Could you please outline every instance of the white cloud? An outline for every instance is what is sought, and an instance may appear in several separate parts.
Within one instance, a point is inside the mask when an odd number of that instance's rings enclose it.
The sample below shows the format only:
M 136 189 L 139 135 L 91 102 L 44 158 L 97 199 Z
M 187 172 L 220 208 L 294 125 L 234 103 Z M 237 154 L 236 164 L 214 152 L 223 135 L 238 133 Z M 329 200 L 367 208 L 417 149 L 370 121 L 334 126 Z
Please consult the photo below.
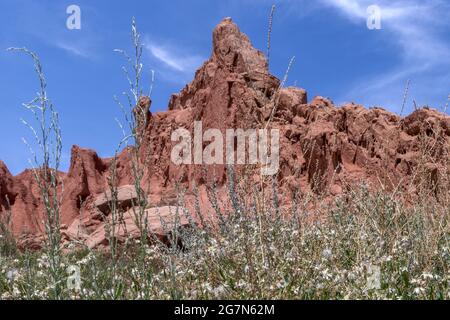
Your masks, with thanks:
M 174 57 L 166 50 L 164 48 L 153 45 L 149 45 L 148 47 L 153 56 L 155 57 L 164 63 L 171 68 L 181 72 L 185 71 L 186 66 L 184 66 L 180 60 L 175 57 Z
M 200 55 L 194 54 L 189 54 L 189 48 L 183 48 L 170 44 L 154 41 L 146 38 L 143 44 L 149 55 L 152 60 L 152 68 L 154 68 L 158 77 L 166 81 L 180 85 L 184 85 L 192 80 L 192 78 L 195 72 L 206 59 Z
M 428 63 L 437 63 L 441 62 L 443 58 L 448 58 L 450 53 L 448 41 L 441 39 L 436 33 L 438 25 L 446 20 L 450 19 L 449 10 L 450 6 L 442 1 L 431 1 L 425 2 L 416 0 L 404 1 L 392 0 L 388 1 L 384 0 L 375 1 L 371 0 L 320 0 L 326 5 L 334 7 L 344 14 L 352 21 L 359 22 L 368 18 L 367 9 L 371 4 L 377 4 L 381 9 L 381 13 L 382 27 L 388 31 L 392 37 L 391 40 L 396 41 L 402 48 L 404 57 L 409 59 L 422 61 Z
M 145 46 L 153 56 L 168 67 L 178 72 L 185 73 L 189 73 L 195 71 L 195 69 L 199 67 L 203 61 L 203 58 L 197 55 L 186 55 L 176 54 L 180 51 L 176 48 L 167 47 L 163 46 L 153 43 L 147 43 Z
M 30 35 L 49 46 L 65 51 L 70 54 L 81 58 L 95 60 L 97 55 L 96 50 L 99 39 L 92 29 L 83 27 L 84 28 L 78 31 L 67 30 L 65 23 L 61 23 L 61 16 L 56 14 L 54 6 L 48 3 L 17 0 L 16 8 L 20 8 L 15 16 L 14 22 L 8 26 L 12 29 L 8 34 L 12 32 L 15 34 L 25 33 Z M 83 4 L 82 12 L 93 12 L 93 8 Z M 14 36 L 10 36 L 10 40 L 14 41 Z M 65 7 L 61 13 L 65 15 Z M 36 26 L 36 21 L 40 22 Z M 18 46 L 14 43 L 13 46 Z
M 374 104 L 389 103 L 393 107 L 392 103 L 398 107 L 401 102 L 402 89 L 407 79 L 411 79 L 415 88 L 411 93 L 430 98 L 428 91 L 429 80 L 438 75 L 442 77 L 442 70 L 449 70 L 446 75 L 450 74 L 450 41 L 442 35 L 448 33 L 450 17 L 450 3 L 439 0 L 422 1 L 415 0 L 320 0 L 322 4 L 335 9 L 353 23 L 359 23 L 363 27 L 368 16 L 367 7 L 374 4 L 378 5 L 381 9 L 381 23 L 386 40 L 397 45 L 400 49 L 398 55 L 401 62 L 396 68 L 386 71 L 382 74 L 370 79 L 365 79 L 362 85 L 358 85 L 338 100 L 348 100 L 354 97 L 365 103 L 370 101 Z M 443 99 L 449 94 L 444 92 L 449 89 L 449 83 L 435 83 L 439 87 Z M 391 95 L 397 95 L 397 99 Z
M 93 57 L 91 53 L 90 55 L 86 50 L 80 48 L 75 45 L 70 44 L 65 42 L 54 42 L 53 44 L 58 48 L 63 50 L 73 55 L 89 59 Z
M 412 5 L 405 5 L 406 1 L 402 1 L 403 4 L 397 1 L 373 1 L 361 0 L 357 1 L 353 0 L 320 0 L 325 4 L 335 7 L 340 10 L 350 18 L 355 19 L 362 19 L 360 18 L 366 19 L 368 15 L 367 12 L 367 8 L 372 5 L 378 5 L 382 10 L 382 16 L 383 20 L 391 20 L 404 17 L 418 12 L 425 6 L 420 6 L 416 4 Z

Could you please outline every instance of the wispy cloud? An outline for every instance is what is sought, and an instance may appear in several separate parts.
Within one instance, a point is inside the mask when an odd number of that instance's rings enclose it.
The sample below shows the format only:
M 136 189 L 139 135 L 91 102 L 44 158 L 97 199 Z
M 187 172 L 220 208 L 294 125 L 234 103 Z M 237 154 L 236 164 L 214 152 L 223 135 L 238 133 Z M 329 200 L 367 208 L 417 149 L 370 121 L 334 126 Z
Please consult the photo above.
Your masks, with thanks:
M 88 59 L 92 59 L 93 58 L 93 54 L 82 48 L 78 45 L 62 41 L 57 41 L 52 43 L 54 46 L 67 52 L 70 54 L 80 57 Z
M 144 45 L 150 55 L 155 61 L 157 64 L 155 68 L 166 80 L 179 83 L 188 81 L 189 79 L 201 65 L 205 60 L 205 58 L 199 55 L 186 53 L 187 49 L 178 47 L 173 45 L 162 44 L 146 39 Z
M 180 58 L 175 57 L 165 49 L 162 47 L 150 44 L 148 47 L 152 55 L 164 63 L 171 68 L 181 72 L 185 71 L 187 67 Z
M 367 8 L 374 3 L 380 7 L 382 27 L 385 31 L 386 40 L 399 46 L 398 55 L 402 63 L 397 67 L 371 79 L 366 79 L 363 85 L 359 85 L 340 99 L 345 100 L 351 96 L 355 97 L 360 96 L 365 101 L 377 99 L 382 103 L 392 103 L 392 97 L 387 97 L 386 93 L 398 90 L 398 97 L 401 97 L 401 88 L 408 78 L 414 78 L 412 83 L 417 85 L 415 93 L 420 96 L 426 95 L 423 79 L 433 77 L 433 74 L 441 73 L 446 68 L 450 74 L 450 43 L 444 34 L 448 34 L 450 17 L 450 3 L 439 0 L 422 1 L 416 0 L 380 0 L 376 1 L 370 0 L 320 0 L 323 5 L 333 8 L 346 17 L 351 22 L 363 24 L 368 17 Z M 443 100 L 447 95 L 446 90 L 450 90 L 448 83 L 442 83 L 441 93 Z M 383 96 L 379 93 L 383 91 Z
M 349 19 L 358 23 L 368 18 L 367 8 L 372 4 L 376 4 L 380 7 L 382 23 L 383 28 L 391 32 L 392 40 L 396 41 L 402 46 L 404 58 L 421 60 L 423 62 L 432 63 L 441 62 L 443 58 L 449 57 L 450 53 L 448 41 L 445 41 L 437 35 L 438 27 L 450 19 L 450 4 L 440 1 L 432 0 L 427 2 L 415 0 L 404 1 L 392 0 L 388 1 L 384 0 L 374 2 L 373 0 L 320 0 L 325 4 L 334 7 L 347 16 Z
M 55 13 L 55 6 L 47 2 L 35 2 L 31 1 L 17 0 L 18 4 L 13 8 L 17 10 L 14 22 L 9 25 L 10 30 L 9 35 L 10 41 L 14 41 L 14 37 L 10 34 L 23 34 L 30 35 L 48 46 L 62 50 L 72 55 L 77 57 L 91 60 L 96 58 L 96 48 L 100 38 L 95 33 L 92 28 L 86 27 L 90 24 L 84 23 L 82 30 L 68 30 L 64 20 L 61 20 L 61 15 Z M 95 10 L 87 5 L 82 5 L 82 13 L 87 12 L 91 13 Z M 65 9 L 63 5 L 60 12 L 65 15 Z M 36 21 L 40 22 L 36 26 Z

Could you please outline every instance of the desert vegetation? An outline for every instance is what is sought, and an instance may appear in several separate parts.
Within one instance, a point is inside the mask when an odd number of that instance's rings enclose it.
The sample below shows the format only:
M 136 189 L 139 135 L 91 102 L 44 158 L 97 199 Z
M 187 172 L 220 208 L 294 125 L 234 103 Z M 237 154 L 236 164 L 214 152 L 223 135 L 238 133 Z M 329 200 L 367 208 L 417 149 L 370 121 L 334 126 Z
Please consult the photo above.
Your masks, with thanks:
M 44 202 L 45 243 L 41 250 L 20 250 L 9 228 L 10 222 L 8 212 L 0 214 L 0 299 L 449 299 L 450 225 L 450 161 L 436 131 L 421 134 L 418 164 L 409 175 L 414 178 L 394 186 L 347 183 L 341 194 L 331 197 L 329 189 L 295 190 L 291 196 L 292 202 L 289 206 L 281 204 L 277 177 L 261 179 L 259 188 L 249 181 L 242 170 L 227 167 L 226 199 L 220 196 L 215 182 L 206 183 L 207 197 L 212 212 L 201 211 L 198 190 L 192 190 L 196 198 L 194 212 L 187 211 L 184 201 L 185 185 L 177 184 L 177 211 L 174 223 L 163 225 L 168 236 L 164 241 L 149 232 L 146 211 L 151 205 L 148 200 L 150 186 L 142 184 L 148 168 L 147 149 L 143 148 L 148 111 L 145 103 L 141 103 L 144 94 L 141 88 L 142 48 L 134 20 L 132 26 L 133 58 L 120 49 L 129 64 L 130 71 L 123 67 L 131 89 L 124 96 L 127 103 L 123 105 L 119 98 L 115 99 L 124 112 L 125 124 L 120 126 L 125 134 L 111 165 L 108 183 L 110 218 L 105 226 L 109 247 L 104 250 L 91 249 L 75 241 L 61 243 L 60 220 L 62 185 L 57 176 L 61 150 L 61 130 L 58 124 L 58 115 L 47 95 L 45 78 L 38 56 L 25 49 L 19 49 L 32 57 L 39 77 L 40 89 L 38 97 L 26 106 L 33 114 L 38 130 L 26 123 L 35 135 L 38 149 L 35 153 L 33 172 Z M 141 235 L 119 242 L 116 235 L 123 219 L 123 211 L 118 205 L 117 159 L 119 150 L 125 146 L 130 150 L 132 180 L 136 191 L 132 206 L 134 221 Z M 70 286 L 74 268 L 80 269 L 80 286 Z M 439 161 L 438 170 L 433 173 L 438 178 L 431 178 L 427 164 Z M 273 102 L 266 127 L 277 112 Z M 273 12 L 272 8 L 269 31 L 268 57 L 270 53 L 270 34 Z M 189 221 L 189 226 L 179 227 L 182 219 Z
M 265 214 L 257 215 L 255 205 L 239 202 L 242 211 L 229 211 L 215 228 L 193 228 L 174 233 L 169 245 L 160 243 L 151 245 L 135 240 L 117 249 L 116 258 L 102 252 L 84 249 L 62 256 L 59 263 L 60 279 L 67 279 L 66 268 L 73 264 L 81 268 L 81 291 L 71 290 L 62 285 L 57 297 L 65 299 L 332 299 L 449 299 L 449 221 L 448 198 L 442 203 L 422 201 L 407 207 L 392 194 L 380 192 L 371 193 L 364 185 L 339 197 L 332 205 L 319 208 L 320 218 L 314 218 L 305 207 L 309 196 L 303 195 L 290 213 L 277 211 L 275 204 L 267 205 Z M 9 239 L 2 235 L 2 252 L 0 280 L 1 299 L 56 299 L 53 283 L 54 275 L 50 272 L 51 258 L 46 252 L 14 252 L 4 243 Z M 240 198 L 237 190 L 233 197 Z

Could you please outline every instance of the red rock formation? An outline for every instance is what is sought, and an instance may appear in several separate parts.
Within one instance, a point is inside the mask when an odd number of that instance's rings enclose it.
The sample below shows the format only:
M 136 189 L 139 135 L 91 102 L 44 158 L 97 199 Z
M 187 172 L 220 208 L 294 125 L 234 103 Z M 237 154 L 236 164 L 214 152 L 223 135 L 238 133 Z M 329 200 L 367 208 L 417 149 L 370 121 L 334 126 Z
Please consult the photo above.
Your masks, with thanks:
M 263 54 L 252 46 L 249 40 L 230 19 L 226 18 L 213 31 L 213 51 L 210 57 L 196 73 L 194 80 L 170 99 L 168 111 L 151 114 L 149 110 L 151 102 L 148 98 L 142 98 L 135 114 L 143 140 L 140 152 L 141 163 L 146 165 L 142 188 L 149 187 L 151 206 L 173 205 L 176 201 L 176 183 L 180 182 L 192 190 L 194 184 L 200 186 L 201 208 L 209 208 L 205 201 L 205 191 L 201 186 L 214 177 L 220 186 L 226 182 L 226 166 L 176 165 L 170 159 L 172 146 L 171 133 L 181 127 L 193 131 L 194 121 L 202 121 L 203 129 L 216 128 L 223 132 L 228 128 L 262 128 L 272 117 L 271 128 L 280 129 L 280 169 L 277 177 L 280 187 L 287 191 L 299 188 L 304 191 L 327 192 L 332 195 L 340 194 L 347 184 L 361 181 L 394 189 L 399 183 L 408 181 L 419 158 L 420 146 L 424 139 L 436 140 L 431 151 L 438 161 L 428 165 L 431 179 L 437 180 L 439 161 L 448 163 L 448 148 L 450 144 L 450 117 L 428 108 L 419 109 L 404 119 L 381 108 L 366 109 L 353 103 L 337 108 L 328 98 L 316 97 L 308 104 L 306 91 L 299 88 L 279 88 L 281 82 L 269 73 L 266 59 Z M 108 183 L 114 159 L 102 159 L 93 151 L 74 146 L 69 173 L 59 175 L 64 187 L 61 222 L 68 227 L 64 233 L 67 238 L 80 238 L 94 244 L 104 241 L 95 235 L 104 234 L 103 218 L 95 204 L 97 199 L 109 191 Z M 12 213 L 13 231 L 18 236 L 25 234 L 41 235 L 44 212 L 39 192 L 30 170 L 13 178 L 4 164 L 0 161 L 0 216 L 10 209 Z M 134 185 L 131 164 L 133 149 L 125 149 L 116 159 L 118 186 Z M 282 192 L 286 202 L 289 192 Z M 186 198 L 193 197 L 191 192 Z

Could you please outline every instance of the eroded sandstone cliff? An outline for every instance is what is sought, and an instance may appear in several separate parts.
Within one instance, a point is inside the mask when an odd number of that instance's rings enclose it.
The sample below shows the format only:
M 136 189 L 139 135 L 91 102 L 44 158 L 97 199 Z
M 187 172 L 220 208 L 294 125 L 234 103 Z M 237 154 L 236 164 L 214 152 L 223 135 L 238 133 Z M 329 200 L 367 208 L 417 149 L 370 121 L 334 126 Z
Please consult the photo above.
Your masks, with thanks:
M 355 103 L 337 107 L 328 98 L 316 97 L 308 101 L 306 90 L 292 87 L 280 88 L 280 80 L 270 74 L 264 55 L 253 47 L 250 41 L 230 19 L 226 17 L 213 31 L 213 51 L 210 58 L 196 72 L 194 80 L 179 93 L 172 96 L 166 112 L 149 113 L 150 99 L 143 98 L 142 110 L 147 113 L 146 122 L 141 124 L 144 136 L 141 152 L 146 167 L 142 187 L 149 192 L 151 207 L 162 207 L 166 215 L 170 215 L 170 205 L 177 204 L 176 185 L 180 183 L 187 188 L 187 208 L 193 196 L 192 191 L 194 185 L 200 189 L 201 206 L 205 210 L 209 210 L 202 186 L 216 180 L 220 190 L 227 180 L 227 165 L 175 165 L 170 158 L 172 147 L 171 134 L 175 129 L 184 128 L 192 132 L 194 128 L 194 121 L 202 121 L 203 129 L 215 128 L 223 132 L 228 128 L 263 128 L 270 120 L 270 128 L 280 129 L 280 154 L 279 171 L 276 177 L 282 194 L 282 201 L 289 202 L 290 191 L 299 190 L 336 196 L 349 184 L 361 182 L 389 189 L 406 188 L 414 178 L 413 174 L 420 160 L 431 186 L 435 186 L 442 171 L 448 168 L 448 149 L 450 145 L 450 117 L 430 108 L 422 108 L 403 118 L 381 108 L 367 109 Z M 61 211 L 64 239 L 81 239 L 93 247 L 103 242 L 105 214 L 98 203 L 107 192 L 113 159 L 102 159 L 94 151 L 73 146 L 70 169 L 67 173 L 59 173 L 60 183 L 64 185 Z M 36 246 L 43 233 L 44 208 L 31 169 L 13 177 L 0 160 L 0 216 L 11 213 L 11 229 L 25 246 Z M 127 201 L 134 197 L 130 149 L 125 149 L 117 158 L 117 184 L 122 187 L 122 200 Z M 428 154 L 433 160 L 428 160 L 423 152 L 423 144 L 431 141 Z M 248 177 L 256 181 L 261 177 L 255 172 Z M 246 166 L 236 166 L 237 173 Z M 154 230 L 158 229 L 158 221 L 154 221 Z

